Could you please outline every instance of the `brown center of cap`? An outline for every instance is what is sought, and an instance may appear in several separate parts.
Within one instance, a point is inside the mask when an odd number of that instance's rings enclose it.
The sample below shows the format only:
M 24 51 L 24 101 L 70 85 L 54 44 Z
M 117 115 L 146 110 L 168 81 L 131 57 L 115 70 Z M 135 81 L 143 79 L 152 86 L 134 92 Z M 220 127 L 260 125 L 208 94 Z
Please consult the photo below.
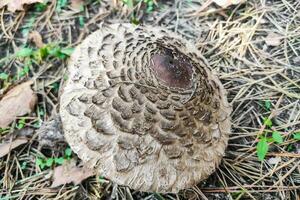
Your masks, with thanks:
M 192 84 L 192 71 L 193 73 L 192 67 L 190 63 L 180 58 L 179 59 L 175 59 L 168 55 L 154 54 L 151 59 L 152 61 L 150 65 L 150 68 L 152 68 L 154 72 L 156 77 L 163 82 L 166 86 L 171 87 L 175 87 L 185 89 L 190 88 Z

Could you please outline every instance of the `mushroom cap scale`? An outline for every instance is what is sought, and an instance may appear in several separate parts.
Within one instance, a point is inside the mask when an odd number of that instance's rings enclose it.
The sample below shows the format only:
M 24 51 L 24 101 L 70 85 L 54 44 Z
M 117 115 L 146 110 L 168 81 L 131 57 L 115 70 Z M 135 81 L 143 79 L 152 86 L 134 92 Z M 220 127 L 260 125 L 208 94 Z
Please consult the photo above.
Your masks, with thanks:
M 129 24 L 104 25 L 97 31 L 88 36 L 75 50 L 68 65 L 67 77 L 60 100 L 60 113 L 66 140 L 74 152 L 88 165 L 96 169 L 99 173 L 120 185 L 125 185 L 137 190 L 165 193 L 170 192 L 177 192 L 182 189 L 191 187 L 209 176 L 219 164 L 226 148 L 231 125 L 230 118 L 231 108 L 227 101 L 226 92 L 218 78 L 212 73 L 206 60 L 193 44 L 170 31 L 160 27 L 140 26 Z

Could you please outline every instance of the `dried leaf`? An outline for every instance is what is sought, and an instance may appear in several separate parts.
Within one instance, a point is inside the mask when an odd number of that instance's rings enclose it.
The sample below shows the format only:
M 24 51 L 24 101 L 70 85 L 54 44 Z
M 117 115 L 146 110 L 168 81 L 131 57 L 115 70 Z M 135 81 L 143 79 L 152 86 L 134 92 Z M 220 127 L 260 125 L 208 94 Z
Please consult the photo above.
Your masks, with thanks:
M 0 4 L 0 8 L 1 8 L 7 5 L 7 9 L 12 12 L 14 12 L 18 10 L 24 10 L 23 5 L 28 4 L 38 3 L 42 3 L 44 1 L 42 0 L 1 0 Z
M 24 114 L 30 113 L 33 109 L 37 101 L 37 97 L 32 90 L 30 86 L 32 83 L 32 81 L 27 81 L 29 82 L 26 82 L 16 86 L 9 91 L 7 93 L 1 100 L 0 103 L 0 127 L 3 128 L 8 126 L 16 117 L 26 115 Z
M 223 8 L 226 8 L 231 5 L 236 5 L 242 3 L 243 3 L 247 0 L 214 0 L 212 1 Z
M 35 31 L 32 31 L 29 35 L 29 40 L 33 41 L 36 46 L 36 47 L 41 48 L 45 45 L 42 40 L 42 38 L 39 32 Z
M 277 34 L 272 32 L 273 33 L 269 33 L 265 39 L 266 44 L 270 46 L 279 46 L 281 43 L 281 38 L 280 38 L 281 36 Z
M 18 138 L 10 142 L 5 142 L 1 144 L 0 145 L 0 158 L 6 155 L 13 149 L 17 148 L 19 146 L 28 142 L 28 139 L 24 138 Z
M 94 171 L 93 170 L 86 167 L 77 167 L 76 165 L 76 161 L 72 159 L 73 160 L 65 160 L 65 161 L 62 166 L 55 167 L 54 170 L 53 177 L 53 181 L 51 187 L 56 187 L 61 185 L 66 184 L 73 182 L 76 185 L 80 183 L 85 179 L 89 177 L 94 175 Z
M 81 10 L 82 6 L 83 6 L 84 2 L 83 0 L 71 0 L 71 7 L 76 10 Z

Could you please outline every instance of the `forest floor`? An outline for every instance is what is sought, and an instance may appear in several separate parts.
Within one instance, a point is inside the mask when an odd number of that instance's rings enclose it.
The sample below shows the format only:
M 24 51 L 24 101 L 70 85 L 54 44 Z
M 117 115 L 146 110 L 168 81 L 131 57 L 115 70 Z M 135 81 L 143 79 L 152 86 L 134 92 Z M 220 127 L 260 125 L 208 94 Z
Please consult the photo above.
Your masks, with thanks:
M 37 97 L 37 101 L 33 111 L 26 115 L 13 119 L 8 128 L 0 128 L 0 200 L 17 199 L 181 199 L 245 199 L 296 200 L 300 199 L 300 47 L 300 0 L 249 0 L 243 3 L 222 8 L 211 1 L 189 0 L 148 0 L 144 1 L 134 0 L 100 0 L 55 0 L 27 5 L 22 11 L 10 12 L 7 6 L 0 8 L 0 100 L 16 85 L 31 80 L 33 90 Z M 55 137 L 52 143 L 44 139 L 39 130 L 44 123 L 53 119 L 57 112 L 59 90 L 68 61 L 69 56 L 76 45 L 103 23 L 115 23 L 124 22 L 165 27 L 192 41 L 207 59 L 211 67 L 218 75 L 228 92 L 228 100 L 233 105 L 232 120 L 232 130 L 226 154 L 218 170 L 205 181 L 190 189 L 184 190 L 177 194 L 142 193 L 112 183 L 99 175 L 82 174 L 82 178 L 75 175 L 80 168 L 70 167 L 70 171 L 74 170 L 71 180 L 56 180 L 55 174 L 61 165 L 72 162 L 80 165 L 80 161 L 74 154 L 58 133 L 53 133 Z

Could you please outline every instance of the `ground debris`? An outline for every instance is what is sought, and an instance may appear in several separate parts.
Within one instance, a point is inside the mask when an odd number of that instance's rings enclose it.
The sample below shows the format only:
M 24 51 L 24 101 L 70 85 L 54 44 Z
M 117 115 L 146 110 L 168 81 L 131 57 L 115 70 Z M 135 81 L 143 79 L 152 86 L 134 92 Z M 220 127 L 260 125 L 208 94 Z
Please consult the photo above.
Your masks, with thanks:
M 38 31 L 32 31 L 29 35 L 29 40 L 33 41 L 33 43 L 37 46 L 35 47 L 41 48 L 45 45 L 42 40 L 42 37 Z
M 220 6 L 224 8 L 226 8 L 231 5 L 236 5 L 244 2 L 247 0 L 213 0 L 213 2 Z
M 85 166 L 81 167 L 76 166 L 76 162 L 74 159 L 70 159 L 72 160 L 65 161 L 63 165 L 58 167 L 54 168 L 53 177 L 53 181 L 51 186 L 52 188 L 55 187 L 73 182 L 75 185 L 79 184 L 85 179 L 89 177 L 94 175 L 94 171 L 93 170 L 86 167 Z
M 24 137 L 19 137 L 21 138 L 17 138 L 11 141 L 6 141 L 0 144 L 0 158 L 1 158 L 6 155 L 13 149 L 17 148 L 19 146 L 28 142 L 28 139 Z
M 37 97 L 35 93 L 33 91 L 30 86 L 32 83 L 32 81 L 27 81 L 29 82 L 26 82 L 16 86 L 6 93 L 0 102 L 0 128 L 2 128 L 6 127 L 14 120 L 19 116 L 22 116 L 31 112 L 32 112 L 33 109 L 37 101 Z
M 64 138 L 61 123 L 60 118 L 58 115 L 51 120 L 44 122 L 40 128 L 36 131 L 38 136 L 39 142 L 39 146 L 42 147 L 46 146 L 47 147 L 53 147 L 57 145 L 58 143 L 63 142 L 64 142 Z
M 84 1 L 82 0 L 71 0 L 71 8 L 75 9 L 76 10 L 80 10 L 84 3 Z

